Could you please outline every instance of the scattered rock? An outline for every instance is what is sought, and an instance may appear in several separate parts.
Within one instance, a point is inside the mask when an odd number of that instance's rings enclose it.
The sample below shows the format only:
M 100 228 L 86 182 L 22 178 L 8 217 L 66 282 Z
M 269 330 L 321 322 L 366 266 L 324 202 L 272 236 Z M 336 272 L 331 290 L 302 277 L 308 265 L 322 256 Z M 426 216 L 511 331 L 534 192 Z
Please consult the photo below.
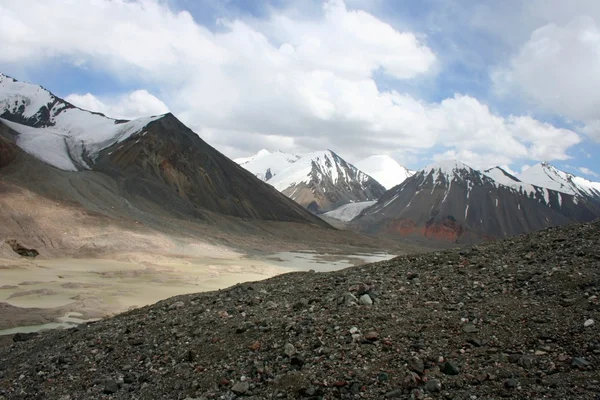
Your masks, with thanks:
M 441 382 L 439 380 L 435 379 L 430 379 L 432 380 L 428 380 L 425 386 L 425 389 L 427 392 L 436 393 L 440 392 L 442 388 Z
M 296 353 L 296 350 L 294 346 L 290 343 L 286 343 L 284 346 L 284 354 L 289 357 L 290 357 Z
M 119 391 L 119 387 L 117 382 L 114 380 L 108 380 L 105 384 L 103 391 L 106 394 L 113 394 L 118 392 Z
M 591 367 L 591 365 L 585 358 L 581 357 L 574 357 L 572 360 L 571 367 L 583 370 L 587 369 Z
M 409 370 L 410 370 L 419 374 L 423 374 L 424 370 L 424 364 L 423 360 L 417 357 L 414 357 L 409 360 L 408 365 Z
M 475 333 L 479 332 L 479 330 L 475 325 L 471 324 L 465 324 L 462 328 L 463 332 L 468 333 Z
M 594 319 L 587 319 L 584 323 L 584 327 L 589 327 L 593 325 L 594 325 L 595 322 Z
M 250 388 L 250 386 L 248 382 L 237 382 L 231 389 L 232 392 L 238 395 L 242 395 L 246 393 L 247 393 Z
M 513 378 L 510 378 L 504 382 L 504 386 L 507 388 L 512 389 L 517 388 L 519 385 L 519 381 Z
M 368 294 L 363 294 L 360 298 L 359 300 L 361 305 L 371 305 L 373 304 L 373 300 L 371 298 Z
M 460 372 L 459 368 L 453 362 L 447 361 L 442 365 L 441 371 L 445 374 L 448 375 L 458 375 Z

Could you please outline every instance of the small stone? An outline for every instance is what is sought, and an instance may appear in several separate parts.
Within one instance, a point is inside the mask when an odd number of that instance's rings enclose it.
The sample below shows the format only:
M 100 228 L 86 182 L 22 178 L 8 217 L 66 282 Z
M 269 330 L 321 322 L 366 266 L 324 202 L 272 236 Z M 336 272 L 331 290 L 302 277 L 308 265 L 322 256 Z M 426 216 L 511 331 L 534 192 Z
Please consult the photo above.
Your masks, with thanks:
M 436 393 L 441 391 L 442 386 L 440 381 L 436 379 L 432 379 L 426 382 L 425 389 L 427 392 Z
M 244 394 L 249 390 L 250 386 L 248 382 L 237 382 L 231 389 L 234 394 L 240 395 Z
M 294 346 L 290 343 L 286 343 L 284 346 L 284 354 L 289 357 L 290 357 L 296 353 L 296 350 Z
M 574 357 L 572 360 L 571 367 L 584 370 L 582 369 L 587 369 L 592 366 L 591 365 L 585 358 L 581 357 Z
M 440 371 L 447 375 L 458 375 L 460 372 L 459 368 L 453 363 L 449 361 L 446 361 L 443 365 Z
M 368 294 L 365 294 L 361 296 L 359 300 L 362 305 L 371 305 L 373 304 L 373 300 L 371 298 Z
M 254 341 L 253 343 L 249 345 L 249 349 L 253 351 L 256 351 L 260 349 L 261 347 L 261 342 L 259 341 Z
M 354 382 L 351 386 L 350 388 L 350 392 L 353 394 L 357 394 L 360 393 L 361 387 L 361 386 L 358 382 Z
M 466 333 L 477 333 L 479 330 L 475 325 L 471 324 L 467 324 L 463 326 L 462 330 Z
M 424 361 L 417 357 L 415 357 L 408 361 L 408 369 L 419 374 L 423 374 L 424 368 Z
M 519 382 L 515 379 L 514 378 L 510 378 L 504 382 L 504 386 L 507 388 L 512 389 L 516 388 L 519 386 Z
M 403 392 L 401 389 L 397 389 L 386 393 L 384 396 L 386 398 L 399 398 L 403 397 Z
M 584 323 L 584 327 L 590 327 L 590 326 L 594 325 L 595 321 L 592 319 L 587 319 Z
M 301 299 L 297 302 L 294 304 L 293 308 L 296 310 L 301 310 L 306 308 L 309 306 L 309 302 L 308 299 L 304 298 L 302 299 Z
M 350 306 L 350 305 L 358 303 L 358 299 L 351 293 L 347 292 L 343 297 L 343 301 L 345 305 Z
M 370 331 L 365 335 L 365 339 L 372 342 L 377 341 L 379 338 L 379 333 L 374 331 Z
M 105 385 L 103 392 L 106 394 L 113 394 L 119 391 L 118 383 L 117 382 L 113 380 L 110 380 L 106 382 Z
M 169 306 L 168 309 L 171 310 L 179 309 L 185 306 L 184 302 L 182 301 L 177 301 Z
M 276 309 L 278 306 L 278 304 L 272 301 L 268 301 L 265 303 L 265 307 L 270 310 Z
M 356 327 L 352 327 L 349 332 L 352 334 L 354 334 L 358 332 L 358 328 Z
M 378 374 L 377 378 L 380 382 L 384 382 L 389 380 L 389 376 L 388 373 L 384 372 L 382 372 Z

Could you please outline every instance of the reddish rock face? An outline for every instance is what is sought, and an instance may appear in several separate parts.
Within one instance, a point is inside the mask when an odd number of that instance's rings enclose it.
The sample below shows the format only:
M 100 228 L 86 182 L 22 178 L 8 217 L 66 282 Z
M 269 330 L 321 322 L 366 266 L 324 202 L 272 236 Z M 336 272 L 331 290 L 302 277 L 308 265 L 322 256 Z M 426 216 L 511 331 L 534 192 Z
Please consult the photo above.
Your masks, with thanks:
M 439 222 L 427 224 L 424 226 L 419 226 L 415 221 L 408 219 L 404 219 L 402 220 L 395 220 L 390 223 L 386 230 L 386 233 L 404 237 L 413 237 L 417 236 L 445 242 L 456 242 L 464 237 L 464 235 L 470 235 L 470 233 L 462 226 L 458 222 L 448 219 Z

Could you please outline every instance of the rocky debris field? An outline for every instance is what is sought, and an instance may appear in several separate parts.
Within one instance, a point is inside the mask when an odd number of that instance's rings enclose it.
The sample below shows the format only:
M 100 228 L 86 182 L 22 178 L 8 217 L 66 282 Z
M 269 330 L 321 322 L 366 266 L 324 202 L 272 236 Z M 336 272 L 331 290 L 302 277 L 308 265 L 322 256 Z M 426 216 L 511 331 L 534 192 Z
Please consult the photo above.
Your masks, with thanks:
M 506 398 L 529 399 L 597 399 L 600 393 L 600 222 L 550 229 L 493 243 L 443 252 L 403 256 L 391 260 L 330 273 L 291 273 L 260 282 L 241 284 L 222 291 L 180 296 L 103 321 L 68 330 L 16 336 L 12 345 L 0 349 L 0 398 L 7 399 L 362 399 L 489 399 Z

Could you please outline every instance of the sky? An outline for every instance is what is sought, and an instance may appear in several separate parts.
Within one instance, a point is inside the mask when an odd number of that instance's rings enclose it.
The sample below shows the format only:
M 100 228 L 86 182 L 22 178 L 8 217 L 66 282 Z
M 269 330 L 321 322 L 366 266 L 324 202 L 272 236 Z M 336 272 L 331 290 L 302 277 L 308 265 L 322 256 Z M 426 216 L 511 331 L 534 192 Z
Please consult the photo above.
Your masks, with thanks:
M 479 169 L 499 165 L 517 173 L 540 161 L 549 161 L 559 168 L 593 180 L 600 180 L 600 6 L 599 0 L 320 0 L 18 0 L 0 0 L 0 73 L 40 85 L 78 106 L 117 118 L 133 118 L 171 112 L 212 145 L 231 158 L 247 156 L 263 149 L 297 153 L 331 149 L 352 163 L 375 154 L 386 154 L 414 170 L 443 159 L 457 159 Z

